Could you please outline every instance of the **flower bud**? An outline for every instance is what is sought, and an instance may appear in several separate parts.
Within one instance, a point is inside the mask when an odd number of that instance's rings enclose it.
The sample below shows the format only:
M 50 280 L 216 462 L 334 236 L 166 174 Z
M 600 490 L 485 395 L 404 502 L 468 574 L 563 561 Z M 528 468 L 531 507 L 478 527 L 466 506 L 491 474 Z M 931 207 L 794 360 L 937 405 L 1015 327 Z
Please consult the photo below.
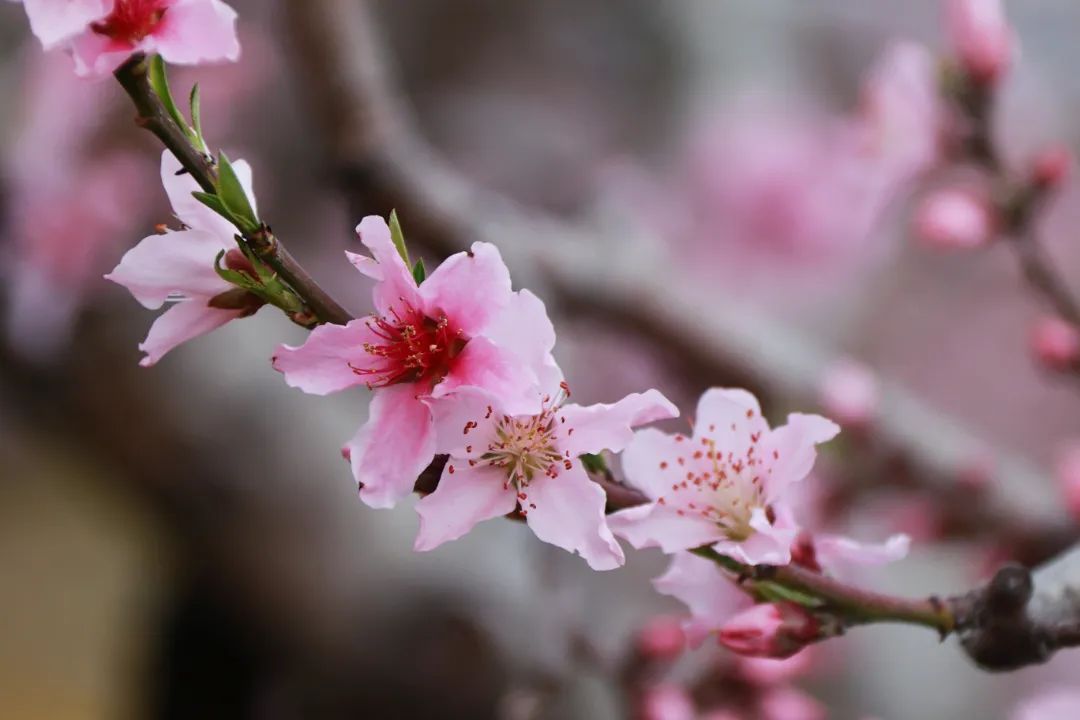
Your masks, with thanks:
M 1032 350 L 1037 360 L 1045 367 L 1059 371 L 1066 370 L 1080 362 L 1080 331 L 1075 326 L 1056 316 L 1047 316 L 1038 320 L 1032 329 L 1030 339 Z
M 785 658 L 795 654 L 807 644 L 821 638 L 821 624 L 808 610 L 792 602 L 760 603 L 734 616 L 719 631 L 719 642 L 738 654 L 760 657 Z
M 651 619 L 638 631 L 636 639 L 636 647 L 641 656 L 649 660 L 666 661 L 672 661 L 679 657 L 686 645 L 686 636 L 682 626 L 682 619 L 667 616 L 658 616 Z
M 1071 171 L 1072 155 L 1068 148 L 1060 145 L 1055 145 L 1044 149 L 1036 155 L 1032 162 L 1031 169 L 1031 182 L 1040 189 L 1053 189 L 1058 187 L 1066 181 Z
M 1080 444 L 1076 444 L 1064 451 L 1058 459 L 1055 471 L 1055 478 L 1057 482 L 1061 498 L 1066 508 L 1074 518 L 1080 519 Z
M 985 246 L 991 239 L 995 229 L 992 209 L 987 201 L 974 192 L 957 188 L 938 190 L 922 200 L 915 214 L 915 233 L 917 238 L 928 247 L 941 250 L 964 250 Z
M 992 85 L 1001 79 L 1009 69 L 1013 58 L 1015 41 L 1013 32 L 1006 19 L 1001 0 L 947 0 L 945 21 L 946 31 L 961 67 L 970 78 L 979 84 Z
M 863 427 L 871 423 L 877 412 L 879 401 L 879 389 L 876 377 L 867 367 L 851 359 L 841 359 L 827 369 L 820 388 L 820 401 L 826 415 L 846 427 Z

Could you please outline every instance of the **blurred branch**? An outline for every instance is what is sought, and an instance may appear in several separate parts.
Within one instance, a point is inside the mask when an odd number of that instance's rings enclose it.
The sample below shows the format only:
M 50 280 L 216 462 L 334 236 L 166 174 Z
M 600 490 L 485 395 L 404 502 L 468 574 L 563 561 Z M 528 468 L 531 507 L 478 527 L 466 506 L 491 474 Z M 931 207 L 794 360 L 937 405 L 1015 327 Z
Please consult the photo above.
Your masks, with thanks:
M 148 57 L 137 53 L 116 71 L 115 76 L 132 100 L 139 114 L 136 120 L 137 124 L 153 133 L 173 154 L 183 167 L 207 193 L 216 195 L 218 191 L 217 172 L 212 160 L 197 149 L 169 115 L 150 84 Z M 318 321 L 345 325 L 353 317 L 327 294 L 292 256 L 265 223 L 258 232 L 242 234 L 243 241 L 254 253 L 271 267 L 296 293 Z M 310 319 L 297 314 L 293 320 L 305 326 L 310 325 Z

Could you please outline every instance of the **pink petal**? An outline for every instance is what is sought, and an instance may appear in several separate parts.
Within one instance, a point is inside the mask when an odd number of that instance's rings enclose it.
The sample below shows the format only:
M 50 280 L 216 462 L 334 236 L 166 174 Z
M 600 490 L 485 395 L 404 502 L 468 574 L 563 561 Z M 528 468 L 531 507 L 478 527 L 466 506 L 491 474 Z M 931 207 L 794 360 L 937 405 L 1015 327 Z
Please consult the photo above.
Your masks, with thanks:
M 699 401 L 694 422 L 695 430 L 695 437 L 706 436 L 715 439 L 717 451 L 732 452 L 737 456 L 744 456 L 751 443 L 751 436 L 756 433 L 767 433 L 769 428 L 761 413 L 757 400 L 751 393 L 740 389 L 711 388 L 704 393 Z
M 178 0 L 171 5 L 153 34 L 153 45 L 168 63 L 187 65 L 224 60 L 236 61 L 241 53 L 236 31 L 237 12 L 220 0 Z
M 903 559 L 909 552 L 911 541 L 909 535 L 897 534 L 890 537 L 883 543 L 862 543 L 847 537 L 836 535 L 814 535 L 814 547 L 817 559 L 825 567 L 833 569 L 838 565 L 846 563 L 865 566 L 885 565 Z
M 563 379 L 563 375 L 552 354 L 556 339 L 554 327 L 547 314 L 544 304 L 538 297 L 528 290 L 521 290 L 513 294 L 508 304 L 484 332 L 485 336 L 501 347 L 511 351 L 537 374 L 539 388 L 556 388 Z
M 671 563 L 665 573 L 652 582 L 658 592 L 675 598 L 684 603 L 690 610 L 692 617 L 684 626 L 690 643 L 696 646 L 710 633 L 717 629 L 738 612 L 750 606 L 753 601 L 712 561 L 684 552 L 673 554 Z
M 642 394 L 631 394 L 613 404 L 598 404 L 585 407 L 578 405 L 567 405 L 557 415 L 565 420 L 566 427 L 574 431 L 562 441 L 561 448 L 575 457 L 584 453 L 596 453 L 605 449 L 615 452 L 622 451 L 634 437 L 633 427 L 659 420 L 678 417 L 678 409 L 658 391 L 651 389 Z
M 660 547 L 663 552 L 671 553 L 703 546 L 724 539 L 725 535 L 716 524 L 696 514 L 679 514 L 677 509 L 655 503 L 630 508 L 618 512 L 608 517 L 608 524 L 612 531 L 629 542 L 634 548 Z
M 193 197 L 192 193 L 202 189 L 189 173 L 176 174 L 182 170 L 181 163 L 167 150 L 162 153 L 161 170 L 161 179 L 175 215 L 185 226 L 214 234 L 230 248 L 234 245 L 233 238 L 238 231 L 230 222 Z M 256 204 L 253 188 L 252 170 L 249 164 L 243 160 L 238 160 L 231 163 L 254 209 Z
M 377 390 L 370 404 L 368 420 L 346 447 L 355 479 L 361 487 L 360 498 L 372 508 L 391 508 L 399 501 L 411 493 L 417 477 L 434 457 L 434 435 L 430 413 L 427 406 L 416 397 L 416 388 L 412 385 L 397 385 Z
M 110 13 L 115 0 L 25 0 L 24 4 L 33 34 L 37 37 L 46 50 L 52 49 L 70 38 L 83 32 L 91 23 L 102 19 Z
M 160 307 L 169 297 L 176 296 L 209 298 L 230 289 L 231 285 L 219 276 L 214 269 L 214 259 L 224 248 L 220 239 L 208 233 L 190 230 L 148 236 L 125 254 L 115 269 L 104 278 L 126 287 L 141 305 L 152 309 Z
M 436 452 L 449 454 L 460 458 L 468 454 L 465 447 L 476 446 L 481 447 L 485 446 L 494 433 L 493 427 L 495 421 L 502 417 L 503 412 L 496 412 L 497 400 L 487 393 L 473 389 L 464 389 L 442 398 L 425 400 L 431 410 L 436 441 Z
M 69 49 L 73 59 L 76 74 L 82 77 L 103 77 L 108 75 L 121 65 L 137 49 L 129 44 L 119 42 L 87 29 L 70 40 Z
M 678 468 L 670 461 L 680 455 L 682 443 L 677 442 L 674 436 L 662 432 L 654 428 L 647 428 L 636 433 L 622 454 L 622 465 L 627 481 L 652 499 L 658 499 L 669 491 L 673 482 L 681 481 Z
M 437 316 L 436 310 L 446 314 L 454 325 L 470 337 L 479 334 L 495 319 L 510 302 L 512 296 L 510 275 L 497 248 L 489 243 L 478 242 L 473 244 L 469 252 L 457 253 L 445 260 L 421 285 L 419 291 L 429 316 Z
M 579 462 L 575 462 L 570 470 L 564 470 L 555 477 L 538 477 L 526 490 L 527 499 L 521 501 L 522 510 L 526 512 L 527 523 L 539 539 L 579 554 L 584 558 L 592 569 L 600 571 L 613 569 L 622 565 L 625 560 L 623 552 L 605 521 L 606 496 L 602 489 L 588 478 Z
M 723 540 L 713 545 L 716 551 L 733 557 L 744 563 L 754 565 L 758 564 L 785 565 L 791 561 L 791 547 L 798 534 L 798 528 L 777 523 L 773 524 L 769 522 L 763 509 L 755 507 L 749 524 L 755 531 L 750 537 L 742 541 Z
M 209 332 L 242 315 L 242 310 L 226 310 L 209 307 L 204 297 L 178 302 L 155 320 L 145 340 L 138 348 L 147 355 L 140 361 L 140 366 L 147 367 L 154 365 L 168 352 L 182 343 Z
M 1080 716 L 1080 689 L 1067 686 L 1042 689 L 1039 693 L 1029 698 L 1016 707 L 1011 715 L 1011 720 L 1073 720 Z
M 762 442 L 762 455 L 770 470 L 767 482 L 767 500 L 771 502 L 782 496 L 789 484 L 803 480 L 812 468 L 816 458 L 816 444 L 831 441 L 840 431 L 839 426 L 822 416 L 794 413 L 789 415 L 787 424 L 771 431 Z
M 414 279 L 411 272 L 393 244 L 389 228 L 384 220 L 378 216 L 366 216 L 356 228 L 359 239 L 368 249 L 374 261 L 352 253 L 346 253 L 350 260 L 362 273 L 378 281 L 373 291 L 375 307 L 379 314 L 390 317 L 392 309 L 404 302 L 416 309 L 422 309 L 422 302 Z
M 828 714 L 825 708 L 814 698 L 796 687 L 790 686 L 782 686 L 769 690 L 761 700 L 760 716 L 761 720 L 826 720 Z
M 287 384 L 312 394 L 323 395 L 366 383 L 374 379 L 370 376 L 356 373 L 353 368 L 366 367 L 370 362 L 372 356 L 364 350 L 364 343 L 378 341 L 365 318 L 352 320 L 347 326 L 328 324 L 320 325 L 311 332 L 304 344 L 298 347 L 283 345 L 279 346 L 272 360 L 274 368 L 283 373 Z M 407 391 L 412 395 L 416 392 L 412 384 L 406 384 Z
M 437 488 L 433 493 L 421 499 L 415 507 L 420 518 L 420 527 L 414 546 L 416 551 L 428 551 L 446 542 L 460 538 L 482 521 L 508 514 L 516 508 L 517 500 L 514 488 L 507 484 L 505 473 L 486 465 L 470 466 L 466 463 L 456 462 L 452 457 L 448 466 L 454 467 L 454 473 L 444 470 Z
M 512 415 L 531 414 L 539 411 L 541 398 L 535 375 L 511 352 L 496 345 L 484 336 L 472 338 L 455 360 L 452 369 L 445 379 L 434 387 L 431 397 L 442 398 L 453 392 L 467 388 L 480 389 L 499 399 L 502 412 Z

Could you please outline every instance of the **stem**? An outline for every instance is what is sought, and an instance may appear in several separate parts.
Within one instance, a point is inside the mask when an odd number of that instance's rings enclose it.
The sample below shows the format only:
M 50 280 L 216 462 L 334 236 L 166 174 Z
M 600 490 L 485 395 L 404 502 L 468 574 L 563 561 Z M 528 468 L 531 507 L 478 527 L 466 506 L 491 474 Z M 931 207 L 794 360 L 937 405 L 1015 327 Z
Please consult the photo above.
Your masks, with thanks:
M 217 173 L 212 160 L 197 148 L 171 118 L 151 86 L 148 73 L 149 65 L 147 56 L 141 53 L 133 56 L 116 71 L 115 77 L 131 98 L 138 112 L 137 124 L 153 133 L 207 193 L 217 194 Z M 310 310 L 318 321 L 344 325 L 354 318 L 329 295 L 291 255 L 266 225 L 256 233 L 242 234 L 243 241 L 285 281 Z M 300 324 L 310 324 L 294 318 Z

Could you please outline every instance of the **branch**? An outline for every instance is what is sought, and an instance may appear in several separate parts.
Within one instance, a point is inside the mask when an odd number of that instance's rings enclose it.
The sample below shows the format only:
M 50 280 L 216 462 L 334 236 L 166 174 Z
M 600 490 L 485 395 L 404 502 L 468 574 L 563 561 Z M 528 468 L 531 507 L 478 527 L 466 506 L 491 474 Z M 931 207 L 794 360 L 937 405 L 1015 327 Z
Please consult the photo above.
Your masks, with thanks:
M 137 124 L 153 133 L 207 193 L 217 194 L 217 172 L 212 160 L 197 149 L 169 115 L 150 83 L 148 58 L 143 54 L 135 54 L 116 71 L 115 77 L 131 98 L 139 114 L 136 119 Z M 304 303 L 318 321 L 344 325 L 352 319 L 351 315 L 326 293 L 292 256 L 268 226 L 264 225 L 258 232 L 241 235 L 246 245 L 284 280 Z M 294 321 L 310 326 L 306 318 L 294 317 Z

